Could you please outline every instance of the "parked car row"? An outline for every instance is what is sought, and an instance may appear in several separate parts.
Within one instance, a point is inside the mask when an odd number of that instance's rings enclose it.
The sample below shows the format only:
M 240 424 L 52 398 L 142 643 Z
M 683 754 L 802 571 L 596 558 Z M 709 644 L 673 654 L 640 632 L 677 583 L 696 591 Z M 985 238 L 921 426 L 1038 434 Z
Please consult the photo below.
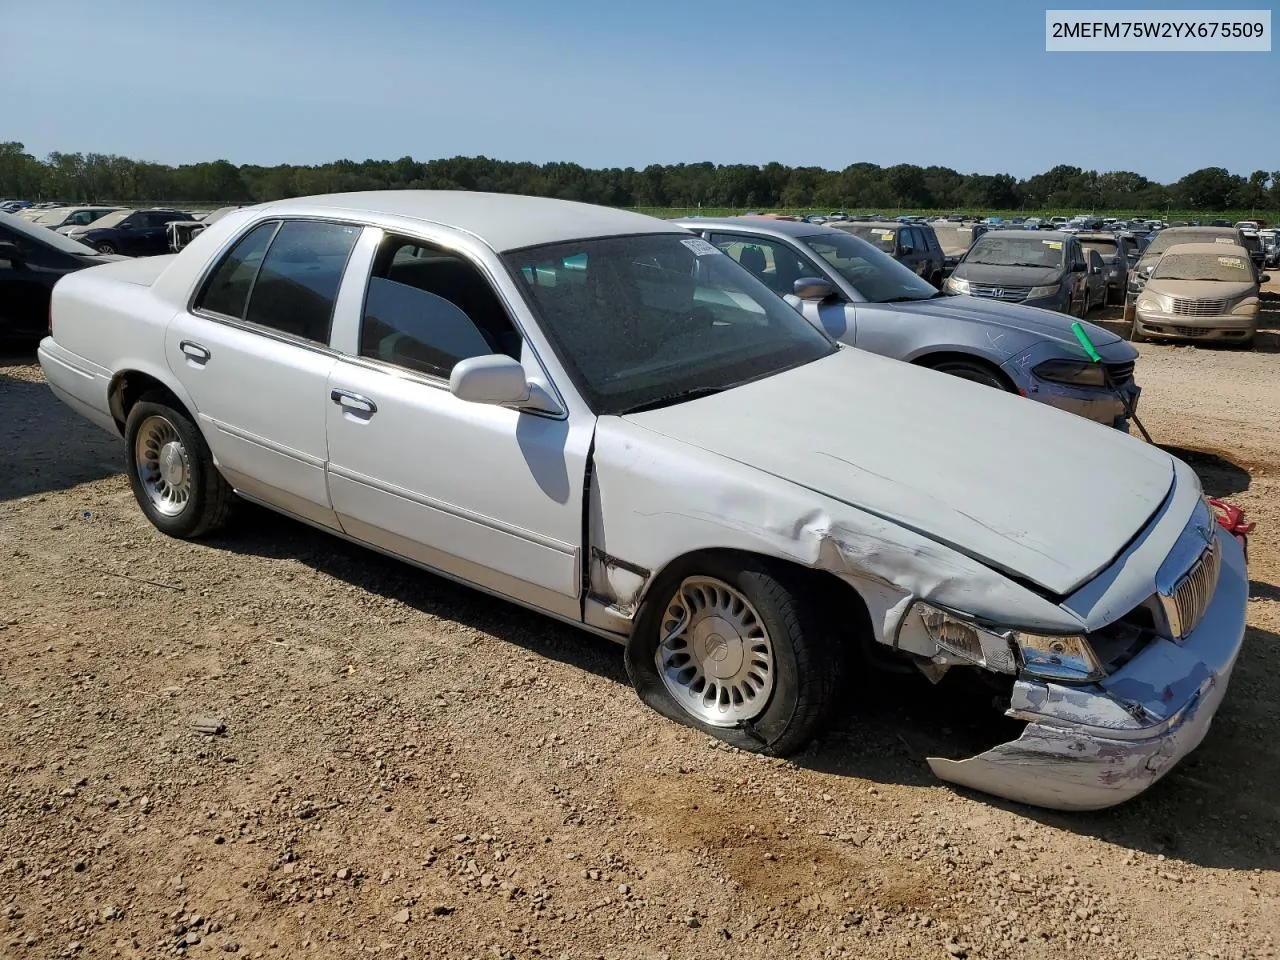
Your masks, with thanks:
M 696 218 L 674 221 L 702 236 L 839 341 L 861 349 L 944 372 L 1000 390 L 1016 393 L 1126 431 L 1141 391 L 1132 379 L 1137 352 L 1114 334 L 1090 324 L 1086 330 L 1103 357 L 1101 366 L 1090 363 L 1073 333 L 1070 320 L 1025 305 L 964 296 L 946 296 L 881 247 L 839 222 L 820 225 L 743 218 L 712 219 Z
M 1086 326 L 1105 362 L 1093 363 L 1066 335 L 1068 319 L 996 299 L 944 295 L 876 243 L 824 225 L 749 218 L 674 223 L 568 201 L 445 191 L 386 191 L 286 200 L 227 213 L 176 255 L 103 264 L 66 275 L 55 286 L 40 362 L 53 393 L 89 420 L 124 438 L 129 480 L 142 513 L 164 534 L 193 539 L 217 530 L 239 499 L 249 500 L 619 642 L 636 693 L 657 712 L 746 750 L 785 755 L 801 750 L 848 701 L 848 677 L 879 666 L 982 678 L 997 709 L 1025 724 L 1019 737 L 969 758 L 929 758 L 940 779 L 1061 810 L 1105 808 L 1142 792 L 1199 744 L 1224 696 L 1243 640 L 1248 580 L 1242 546 L 1219 526 L 1192 469 L 1163 450 L 1051 406 L 1058 391 L 1109 403 L 1098 383 L 1132 365 L 1133 347 Z M 1084 248 L 1066 234 L 1009 231 L 1059 255 L 1031 266 L 1045 274 L 1070 272 Z M 875 355 L 909 354 L 944 330 L 956 355 L 924 365 Z M 963 350 L 968 338 L 1008 344 L 1009 359 Z M 983 376 L 939 374 L 954 361 Z

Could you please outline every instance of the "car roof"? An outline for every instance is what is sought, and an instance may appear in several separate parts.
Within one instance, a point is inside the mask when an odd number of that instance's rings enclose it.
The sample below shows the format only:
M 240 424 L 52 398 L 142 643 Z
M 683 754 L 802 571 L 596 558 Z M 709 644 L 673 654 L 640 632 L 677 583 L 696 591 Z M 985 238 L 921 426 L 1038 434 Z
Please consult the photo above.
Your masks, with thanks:
M 1019 230 L 1001 228 L 987 231 L 977 242 L 988 237 L 1003 238 L 1011 236 L 1030 238 L 1049 241 L 1050 240 L 1064 241 L 1077 236 L 1076 234 L 1060 231 L 1032 230 Z
M 1075 234 L 1077 240 L 1086 241 L 1094 240 L 1092 241 L 1116 240 L 1118 236 L 1123 235 L 1110 231 L 1083 231 Z
M 572 201 L 508 194 L 442 190 L 387 190 L 310 196 L 274 201 L 261 205 L 259 209 L 322 216 L 326 213 L 349 217 L 357 213 L 442 224 L 474 235 L 498 251 L 586 238 L 685 231 L 673 223 L 623 210 Z
M 824 234 L 848 234 L 848 230 L 841 230 L 833 225 L 805 222 L 774 220 L 758 217 L 688 217 L 673 219 L 672 223 L 687 225 L 688 230 L 713 230 L 717 228 L 740 231 L 746 230 L 759 233 L 797 237 L 812 237 Z M 846 224 L 850 221 L 835 221 L 830 223 Z
M 1165 250 L 1163 255 L 1168 255 L 1172 253 L 1185 254 L 1242 256 L 1247 259 L 1249 255 L 1245 248 L 1237 244 L 1206 243 L 1198 242 L 1196 243 L 1176 244 Z
M 777 220 L 761 217 L 684 217 L 669 222 L 688 225 L 689 229 L 701 230 L 719 227 L 737 230 L 747 229 L 791 236 L 812 236 L 824 232 L 832 233 L 841 232 L 830 226 L 802 221 Z M 849 221 L 833 221 L 841 224 Z

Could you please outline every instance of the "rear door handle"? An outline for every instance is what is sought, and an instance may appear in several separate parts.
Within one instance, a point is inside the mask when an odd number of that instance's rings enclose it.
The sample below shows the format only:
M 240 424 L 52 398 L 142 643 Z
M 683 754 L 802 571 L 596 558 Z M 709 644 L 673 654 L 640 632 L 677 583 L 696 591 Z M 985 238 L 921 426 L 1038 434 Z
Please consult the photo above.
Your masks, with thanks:
M 372 399 L 347 390 L 339 389 L 332 389 L 331 394 L 331 400 L 348 411 L 357 414 L 371 415 L 377 412 L 377 405 Z
M 202 365 L 211 359 L 211 351 L 202 345 L 188 340 L 182 340 L 179 345 L 180 349 L 189 359 L 198 364 Z

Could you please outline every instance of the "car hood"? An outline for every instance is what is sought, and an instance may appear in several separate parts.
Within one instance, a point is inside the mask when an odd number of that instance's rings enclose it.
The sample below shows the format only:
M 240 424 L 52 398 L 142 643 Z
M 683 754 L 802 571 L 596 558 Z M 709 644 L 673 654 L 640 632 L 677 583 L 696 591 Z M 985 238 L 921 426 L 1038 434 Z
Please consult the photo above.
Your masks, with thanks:
M 983 284 L 1002 284 L 1010 286 L 1038 286 L 1060 283 L 1064 270 L 1060 267 L 1026 267 L 1004 266 L 962 262 L 953 273 L 955 277 Z
M 1156 512 L 1173 484 L 1174 462 L 1169 455 L 1120 432 L 1009 393 L 853 349 L 842 349 L 830 357 L 711 396 L 624 417 L 635 425 L 767 473 L 901 525 L 1055 595 L 1066 596 L 1110 564 Z
M 889 304 L 857 304 L 857 310 L 878 309 L 930 317 L 940 317 L 957 322 L 977 324 L 1030 333 L 1078 348 L 1078 341 L 1072 331 L 1073 317 L 1034 307 L 969 296 L 956 295 L 937 297 L 927 300 Z M 1084 321 L 1084 327 L 1095 346 L 1101 347 L 1122 341 L 1119 336 L 1099 326 Z

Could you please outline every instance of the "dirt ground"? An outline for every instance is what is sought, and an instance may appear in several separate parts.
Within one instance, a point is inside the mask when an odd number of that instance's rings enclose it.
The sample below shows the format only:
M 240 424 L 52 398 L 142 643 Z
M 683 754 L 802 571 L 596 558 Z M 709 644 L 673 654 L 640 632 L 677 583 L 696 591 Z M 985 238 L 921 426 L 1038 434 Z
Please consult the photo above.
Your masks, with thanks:
M 1254 352 L 1144 345 L 1138 371 L 1143 419 L 1158 441 L 1183 452 L 1214 494 L 1227 496 L 1256 518 L 1247 645 L 1224 705 L 1204 745 L 1147 794 L 1113 811 L 1079 816 L 1040 811 L 957 791 L 932 779 L 921 757 L 938 749 L 958 754 L 998 732 L 999 722 L 962 693 L 906 677 L 869 681 L 851 696 L 842 724 L 792 763 L 738 753 L 649 713 L 627 687 L 619 648 L 264 512 L 249 509 L 230 532 L 200 544 L 165 539 L 144 521 L 120 472 L 122 444 L 72 415 L 50 395 L 29 355 L 0 360 L 0 957 L 156 956 L 550 958 L 814 957 L 1274 958 L 1280 930 L 1280 371 L 1273 335 Z

